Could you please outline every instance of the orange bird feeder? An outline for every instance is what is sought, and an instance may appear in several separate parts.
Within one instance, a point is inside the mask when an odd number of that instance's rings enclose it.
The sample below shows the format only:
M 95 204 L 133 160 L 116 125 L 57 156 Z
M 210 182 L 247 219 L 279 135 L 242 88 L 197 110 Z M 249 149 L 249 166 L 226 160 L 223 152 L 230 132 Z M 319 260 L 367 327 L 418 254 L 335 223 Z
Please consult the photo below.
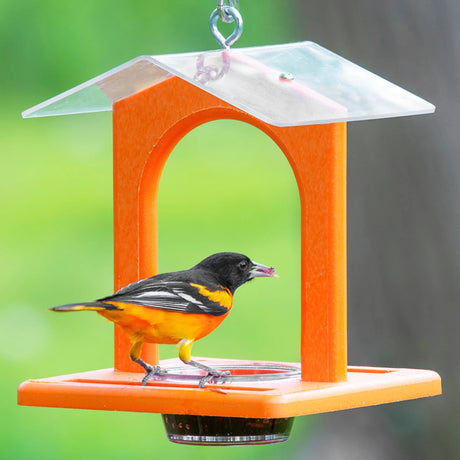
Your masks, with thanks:
M 28 381 L 20 384 L 17 401 L 22 405 L 162 413 L 170 440 L 175 442 L 205 444 L 276 443 L 287 439 L 294 416 L 367 406 L 441 394 L 441 382 L 438 374 L 428 370 L 347 366 L 346 277 L 346 121 L 429 113 L 434 111 L 433 105 L 311 42 L 292 44 L 158 56 L 141 56 L 24 112 L 25 117 L 113 110 L 115 289 L 157 273 L 158 233 L 156 205 L 159 182 L 165 162 L 178 141 L 200 124 L 219 119 L 239 120 L 255 126 L 272 138 L 288 159 L 297 180 L 301 210 L 301 363 L 258 362 L 203 358 L 202 362 L 232 372 L 228 382 L 197 389 L 199 371 L 185 370 L 178 359 L 160 361 L 170 373 L 142 386 L 140 368 L 129 360 L 129 342 L 121 330 L 115 329 L 115 359 L 114 368 Z M 158 363 L 158 345 L 145 344 L 142 358 L 153 365 Z

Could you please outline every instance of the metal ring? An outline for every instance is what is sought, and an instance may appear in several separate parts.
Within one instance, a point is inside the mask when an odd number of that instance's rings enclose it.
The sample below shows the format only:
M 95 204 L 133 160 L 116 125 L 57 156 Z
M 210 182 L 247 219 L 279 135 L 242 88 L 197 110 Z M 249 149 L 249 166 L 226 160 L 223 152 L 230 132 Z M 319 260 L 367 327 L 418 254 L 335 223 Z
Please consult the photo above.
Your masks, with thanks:
M 241 15 L 238 10 L 234 7 L 228 6 L 223 6 L 223 10 L 227 16 L 228 15 L 232 17 L 235 24 L 235 28 L 232 34 L 226 38 L 222 35 L 217 26 L 217 22 L 220 17 L 218 7 L 212 12 L 210 17 L 209 24 L 210 30 L 216 40 L 222 48 L 227 49 L 237 41 L 241 35 L 243 31 L 243 20 Z
M 238 0 L 235 0 L 236 5 L 235 5 L 233 0 L 226 0 L 228 1 L 228 5 L 224 5 L 224 0 L 218 0 L 217 11 L 218 9 L 219 15 L 221 20 L 226 23 L 231 23 L 235 21 L 234 17 L 226 11 L 228 7 L 237 8 L 238 6 Z

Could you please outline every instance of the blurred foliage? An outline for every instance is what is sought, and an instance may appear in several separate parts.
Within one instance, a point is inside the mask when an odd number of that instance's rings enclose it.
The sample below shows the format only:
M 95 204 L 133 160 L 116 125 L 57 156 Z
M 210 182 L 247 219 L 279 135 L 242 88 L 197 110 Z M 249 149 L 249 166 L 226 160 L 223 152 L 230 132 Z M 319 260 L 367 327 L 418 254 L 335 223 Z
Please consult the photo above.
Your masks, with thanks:
M 77 4 L 52 0 L 16 2 L 11 0 L 4 0 L 0 5 L 0 54 L 2 65 L 2 87 L 15 92 L 4 91 L 12 100 L 20 93 L 26 91 L 29 106 L 70 88 L 134 57 L 144 54 L 159 54 L 213 49 L 218 46 L 208 30 L 209 15 L 217 4 L 217 0 L 199 1 L 173 0 L 166 2 L 139 0 L 129 2 L 120 0 L 83 0 Z M 239 5 L 246 26 L 237 46 L 248 46 L 283 42 L 297 39 L 292 28 L 293 12 L 286 9 L 281 0 L 267 0 L 262 3 L 242 0 Z M 222 24 L 223 33 L 231 30 L 231 25 Z
M 126 453 L 143 455 L 147 446 L 154 445 L 156 454 L 184 448 L 171 445 L 166 441 L 159 415 L 107 413 L 16 407 L 14 394 L 18 383 L 25 379 L 109 367 L 112 361 L 112 327 L 93 314 L 54 315 L 44 310 L 49 306 L 63 302 L 94 298 L 112 291 L 112 273 L 110 119 L 107 115 L 87 115 L 88 122 L 82 122 L 83 118 L 73 117 L 25 121 L 27 138 L 18 133 L 13 143 L 21 142 L 23 153 L 10 157 L 8 174 L 3 179 L 0 206 L 8 224 L 1 227 L 2 254 L 3 330 L 0 340 L 0 361 L 10 376 L 2 381 L 4 414 L 1 428 L 8 458 L 54 458 L 107 457 L 124 458 Z M 293 175 L 284 157 L 270 139 L 256 129 L 238 122 L 220 121 L 202 126 L 185 137 L 173 152 L 166 166 L 160 189 L 159 206 L 160 232 L 160 269 L 164 271 L 189 267 L 210 253 L 222 250 L 239 250 L 262 262 L 275 265 L 281 274 L 280 280 L 258 280 L 239 289 L 232 314 L 215 333 L 197 343 L 194 348 L 195 355 L 255 359 L 298 360 L 299 327 L 297 306 L 299 302 L 298 255 L 298 202 Z M 279 448 L 248 448 L 248 458 L 279 454 Z M 162 346 L 161 358 L 177 356 L 174 346 Z M 232 458 L 237 452 L 223 448 L 221 458 Z M 274 322 L 272 315 L 281 308 L 284 314 Z M 206 458 L 206 451 L 196 450 L 200 457 Z M 296 429 L 305 430 L 301 421 Z M 29 440 L 21 442 L 25 434 Z
M 72 3 L 52 0 L 17 2 L 6 0 L 0 3 L 0 43 L 2 103 L 0 107 L 0 132 L 1 176 L 0 187 L 0 288 L 2 292 L 0 348 L 1 383 L 0 457 L 25 459 L 150 457 L 227 458 L 279 458 L 288 446 L 206 449 L 171 445 L 166 438 L 159 415 L 16 407 L 16 385 L 29 379 L 112 366 L 112 326 L 93 314 L 52 315 L 45 308 L 60 303 L 90 299 L 112 292 L 112 208 L 111 114 L 20 120 L 21 111 L 141 54 L 156 54 L 212 49 L 217 47 L 208 30 L 208 17 L 217 2 L 174 0 L 168 2 L 101 0 Z M 193 354 L 220 357 L 289 360 L 298 360 L 299 336 L 298 306 L 300 290 L 298 273 L 299 207 L 294 178 L 285 158 L 271 140 L 252 127 L 235 122 L 224 121 L 207 124 L 187 135 L 171 154 L 162 179 L 159 202 L 160 230 L 160 269 L 164 271 L 187 268 L 213 252 L 224 250 L 242 251 L 258 261 L 276 266 L 282 278 L 258 280 L 239 289 L 234 311 L 216 332 L 195 345 Z M 252 2 L 241 0 L 241 9 L 246 25 L 239 46 L 284 42 L 294 38 L 290 18 L 281 1 Z M 289 449 L 294 449 L 306 428 L 305 421 L 297 421 Z M 176 356 L 175 346 L 161 346 L 161 358 Z M 274 322 L 271 316 L 281 308 L 284 314 Z
M 441 370 L 448 397 L 297 419 L 290 442 L 278 445 L 246 448 L 199 448 L 174 445 L 167 442 L 159 415 L 21 407 L 16 406 L 16 387 L 24 380 L 112 366 L 112 326 L 94 314 L 52 315 L 45 308 L 59 303 L 90 299 L 112 292 L 112 247 L 111 116 L 105 114 L 22 120 L 19 112 L 142 54 L 159 54 L 215 49 L 217 45 L 208 30 L 208 18 L 217 1 L 157 1 L 83 0 L 79 2 L 3 0 L 0 4 L 0 224 L 0 365 L 2 370 L 0 408 L 0 459 L 54 459 L 152 457 L 225 458 L 374 458 L 446 458 L 459 448 L 454 426 L 458 416 L 458 366 L 454 366 L 459 335 L 452 333 L 458 321 L 458 105 L 452 102 L 458 83 L 459 42 L 455 19 L 460 11 L 456 0 L 382 2 L 326 0 L 318 2 L 272 0 L 239 2 L 246 28 L 237 46 L 250 46 L 312 39 L 432 101 L 442 109 L 432 118 L 386 120 L 353 124 L 350 130 L 349 209 L 350 360 L 354 363 L 429 367 Z M 189 266 L 216 250 L 240 250 L 261 263 L 274 264 L 282 278 L 256 280 L 238 290 L 234 310 L 217 331 L 195 344 L 194 355 L 260 359 L 297 360 L 299 351 L 298 199 L 293 176 L 282 153 L 265 135 L 239 122 L 221 121 L 204 125 L 186 136 L 174 150 L 166 166 L 160 189 L 160 270 L 173 270 Z M 176 355 L 174 346 L 160 347 L 163 359 Z M 319 436 L 308 437 L 319 419 L 323 424 Z

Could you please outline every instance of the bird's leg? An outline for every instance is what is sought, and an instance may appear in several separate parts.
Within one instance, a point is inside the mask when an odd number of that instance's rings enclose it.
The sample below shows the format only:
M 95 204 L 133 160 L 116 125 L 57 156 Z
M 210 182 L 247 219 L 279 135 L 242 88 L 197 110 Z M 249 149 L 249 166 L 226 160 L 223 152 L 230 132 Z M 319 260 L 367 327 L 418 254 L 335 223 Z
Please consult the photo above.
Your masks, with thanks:
M 230 371 L 221 371 L 217 369 L 210 367 L 198 362 L 191 359 L 191 349 L 194 341 L 190 339 L 182 339 L 179 343 L 179 357 L 184 363 L 205 371 L 207 372 L 207 375 L 201 378 L 197 388 L 202 388 L 207 383 L 217 383 L 218 380 L 222 380 L 224 382 L 229 375 L 230 375 Z
M 156 375 L 163 375 L 167 373 L 167 370 L 162 369 L 158 366 L 153 366 L 147 363 L 140 358 L 141 351 L 143 343 L 142 341 L 136 342 L 132 345 L 130 352 L 130 358 L 135 362 L 144 368 L 145 372 L 145 375 L 141 383 L 142 386 L 145 386 L 148 380 L 152 377 Z
M 223 384 L 231 373 L 228 371 L 221 371 L 215 368 L 207 366 L 201 363 L 196 361 L 191 360 L 187 362 L 185 360 L 184 363 L 195 367 L 202 370 L 206 371 L 208 374 L 200 379 L 198 386 L 198 388 L 202 388 L 207 383 L 218 383 L 219 379 Z

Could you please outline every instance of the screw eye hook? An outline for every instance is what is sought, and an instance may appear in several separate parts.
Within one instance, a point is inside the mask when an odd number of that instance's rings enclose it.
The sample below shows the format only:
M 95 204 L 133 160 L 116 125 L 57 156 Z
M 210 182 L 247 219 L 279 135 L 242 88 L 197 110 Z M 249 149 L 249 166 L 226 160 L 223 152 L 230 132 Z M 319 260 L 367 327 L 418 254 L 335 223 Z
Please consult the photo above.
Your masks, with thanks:
M 217 8 L 221 20 L 226 23 L 230 23 L 234 22 L 234 20 L 233 16 L 229 14 L 225 9 L 229 7 L 234 8 L 238 8 L 239 1 L 238 0 L 232 1 L 234 0 L 218 0 Z
M 209 22 L 210 31 L 216 40 L 222 48 L 227 49 L 237 41 L 243 32 L 243 20 L 241 15 L 237 8 L 238 4 L 238 0 L 218 0 L 218 4 L 216 9 L 211 14 Z M 226 39 L 219 30 L 217 24 L 219 19 L 226 23 L 234 23 L 235 25 L 234 31 Z

